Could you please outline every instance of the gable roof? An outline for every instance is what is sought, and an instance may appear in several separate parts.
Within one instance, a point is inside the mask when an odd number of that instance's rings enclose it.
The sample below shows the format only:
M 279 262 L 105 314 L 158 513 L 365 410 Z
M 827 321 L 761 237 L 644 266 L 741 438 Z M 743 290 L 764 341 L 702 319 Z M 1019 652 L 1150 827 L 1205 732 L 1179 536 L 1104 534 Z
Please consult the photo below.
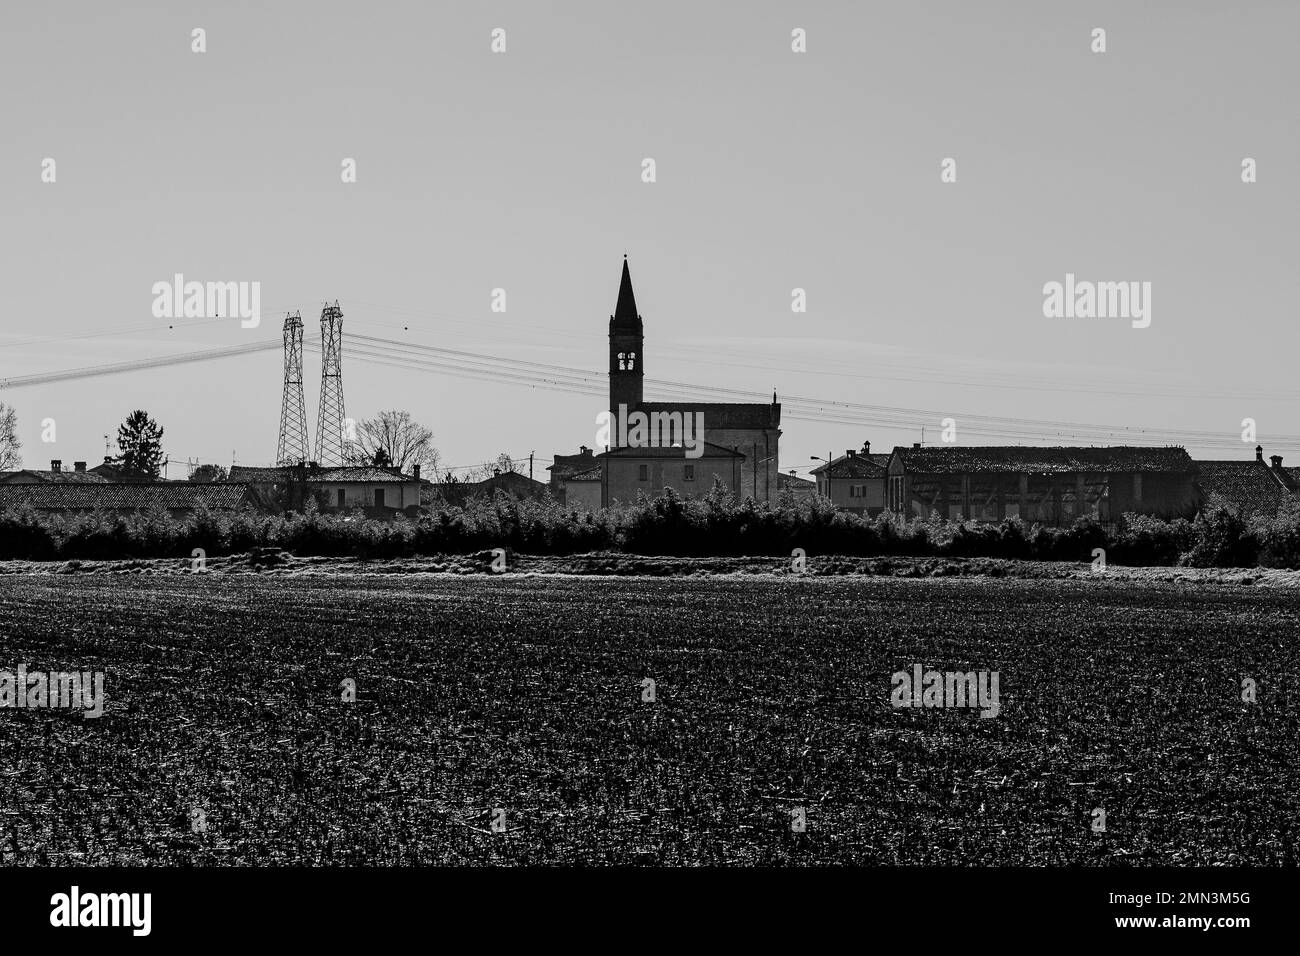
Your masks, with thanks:
M 373 466 L 346 466 L 342 467 L 323 468 L 307 474 L 307 482 L 356 482 L 379 483 L 408 483 L 418 481 L 414 476 L 405 475 L 394 469 L 390 469 Z
M 239 465 L 232 465 L 228 474 L 228 480 L 234 482 L 273 482 L 282 483 L 291 480 L 292 474 L 292 468 L 284 466 L 263 467 Z
M 107 479 L 100 474 L 88 471 L 58 471 L 27 469 L 22 469 L 17 471 L 0 474 L 0 483 L 21 483 L 25 481 L 30 481 L 44 483 L 104 483 Z
M 856 454 L 834 458 L 830 465 L 831 469 L 830 480 L 840 478 L 885 478 L 890 455 L 872 455 L 857 453 Z M 820 475 L 826 471 L 828 466 L 825 462 L 811 470 L 812 474 Z
M 1199 472 L 1196 482 L 1211 505 L 1210 497 L 1216 497 L 1228 504 L 1239 516 L 1274 515 L 1283 502 L 1293 497 L 1291 490 L 1269 465 L 1259 460 L 1215 460 L 1195 462 Z
M 646 413 L 663 412 L 702 413 L 705 428 L 710 430 L 723 429 L 752 429 L 757 430 L 774 429 L 780 427 L 780 403 L 692 403 L 670 402 L 643 402 L 635 409 Z
M 898 457 L 908 472 L 916 474 L 1003 473 L 1124 473 L 1147 472 L 1193 473 L 1196 467 L 1185 449 L 1176 446 L 1160 447 L 1123 446 L 1097 447 L 963 446 L 934 446 L 917 449 L 898 446 L 890 458 Z
M 777 485 L 778 489 L 788 487 L 797 489 L 806 487 L 811 488 L 815 486 L 816 482 L 795 475 L 791 475 L 783 472 L 777 472 Z
M 139 482 L 72 483 L 10 484 L 0 485 L 0 509 L 26 504 L 38 510 L 139 510 L 156 506 L 170 510 L 197 508 L 201 503 L 214 510 L 233 510 L 252 500 L 250 486 L 241 483 Z
M 692 461 L 686 454 L 686 448 L 679 446 L 626 446 L 613 449 L 596 456 L 596 459 L 615 458 L 631 459 L 648 458 L 685 458 Z M 745 459 L 745 454 L 708 442 L 702 442 L 702 454 L 697 457 L 701 459 L 732 458 Z

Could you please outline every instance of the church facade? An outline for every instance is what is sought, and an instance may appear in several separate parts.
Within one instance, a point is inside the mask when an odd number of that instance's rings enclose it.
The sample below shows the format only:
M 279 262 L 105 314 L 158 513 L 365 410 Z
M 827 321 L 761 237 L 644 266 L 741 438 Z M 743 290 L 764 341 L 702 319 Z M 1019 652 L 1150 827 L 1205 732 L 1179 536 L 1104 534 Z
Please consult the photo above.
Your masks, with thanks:
M 639 493 L 649 498 L 659 497 L 667 486 L 682 496 L 700 496 L 711 490 L 715 476 L 739 498 L 752 497 L 759 503 L 778 503 L 780 406 L 774 393 L 772 403 L 711 403 L 647 402 L 644 397 L 645 353 L 644 322 L 636 307 L 629 267 L 625 256 L 615 311 L 609 319 L 609 418 L 619 426 L 610 429 L 603 452 L 594 456 L 602 477 L 601 504 L 634 503 Z M 647 423 L 648 429 L 638 429 L 639 423 Z M 685 441 L 679 427 L 685 423 Z

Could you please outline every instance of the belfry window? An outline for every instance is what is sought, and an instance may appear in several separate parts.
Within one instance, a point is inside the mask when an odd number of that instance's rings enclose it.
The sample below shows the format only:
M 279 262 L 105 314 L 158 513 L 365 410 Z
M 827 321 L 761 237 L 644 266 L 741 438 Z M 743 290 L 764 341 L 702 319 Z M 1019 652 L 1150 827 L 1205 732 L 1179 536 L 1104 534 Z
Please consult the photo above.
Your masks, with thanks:
M 620 352 L 617 354 L 618 368 L 620 370 L 627 370 L 627 353 Z
M 626 366 L 627 370 L 634 370 L 636 359 L 636 353 L 628 353 L 627 358 L 627 364 Z

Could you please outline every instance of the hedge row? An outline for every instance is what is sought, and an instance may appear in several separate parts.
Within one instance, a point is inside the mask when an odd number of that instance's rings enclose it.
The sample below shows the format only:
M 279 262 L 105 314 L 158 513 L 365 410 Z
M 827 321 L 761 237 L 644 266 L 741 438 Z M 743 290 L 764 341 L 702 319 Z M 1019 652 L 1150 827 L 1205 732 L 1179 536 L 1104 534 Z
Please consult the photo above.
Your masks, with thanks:
M 387 557 L 463 553 L 498 547 L 531 554 L 568 554 L 604 550 L 641 554 L 687 556 L 788 555 L 797 547 L 810 554 L 994 557 L 1036 560 L 1089 561 L 1100 547 L 1110 563 L 1132 565 L 1188 565 L 1204 567 L 1300 567 L 1300 506 L 1289 504 L 1274 518 L 1248 521 L 1221 507 L 1190 520 L 1165 521 L 1129 514 L 1109 529 L 1087 518 L 1058 529 L 1011 519 L 993 525 L 935 519 L 904 520 L 888 514 L 872 519 L 837 511 L 824 498 L 784 501 L 776 508 L 736 499 L 719 486 L 702 498 L 684 499 L 670 492 L 652 501 L 640 499 L 633 506 L 590 513 L 545 500 L 516 501 L 505 496 L 435 508 L 416 520 L 378 521 L 360 515 L 323 514 L 310 503 L 304 513 L 273 514 L 197 512 L 181 520 L 159 511 L 132 515 L 43 515 L 24 507 L 0 513 L 0 559 L 106 559 L 189 556 L 196 547 L 213 556 L 275 546 L 300 555 Z

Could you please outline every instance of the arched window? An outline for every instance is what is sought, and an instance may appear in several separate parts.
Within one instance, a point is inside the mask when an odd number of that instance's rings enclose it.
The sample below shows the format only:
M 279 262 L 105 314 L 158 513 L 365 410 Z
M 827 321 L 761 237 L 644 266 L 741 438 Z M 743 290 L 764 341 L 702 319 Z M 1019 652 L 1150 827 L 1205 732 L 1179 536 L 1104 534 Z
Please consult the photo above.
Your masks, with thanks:
M 626 353 L 621 352 L 617 354 L 618 364 L 618 368 L 624 371 L 627 367 L 627 360 Z
M 628 353 L 627 364 L 627 369 L 632 371 L 635 367 L 636 353 Z

